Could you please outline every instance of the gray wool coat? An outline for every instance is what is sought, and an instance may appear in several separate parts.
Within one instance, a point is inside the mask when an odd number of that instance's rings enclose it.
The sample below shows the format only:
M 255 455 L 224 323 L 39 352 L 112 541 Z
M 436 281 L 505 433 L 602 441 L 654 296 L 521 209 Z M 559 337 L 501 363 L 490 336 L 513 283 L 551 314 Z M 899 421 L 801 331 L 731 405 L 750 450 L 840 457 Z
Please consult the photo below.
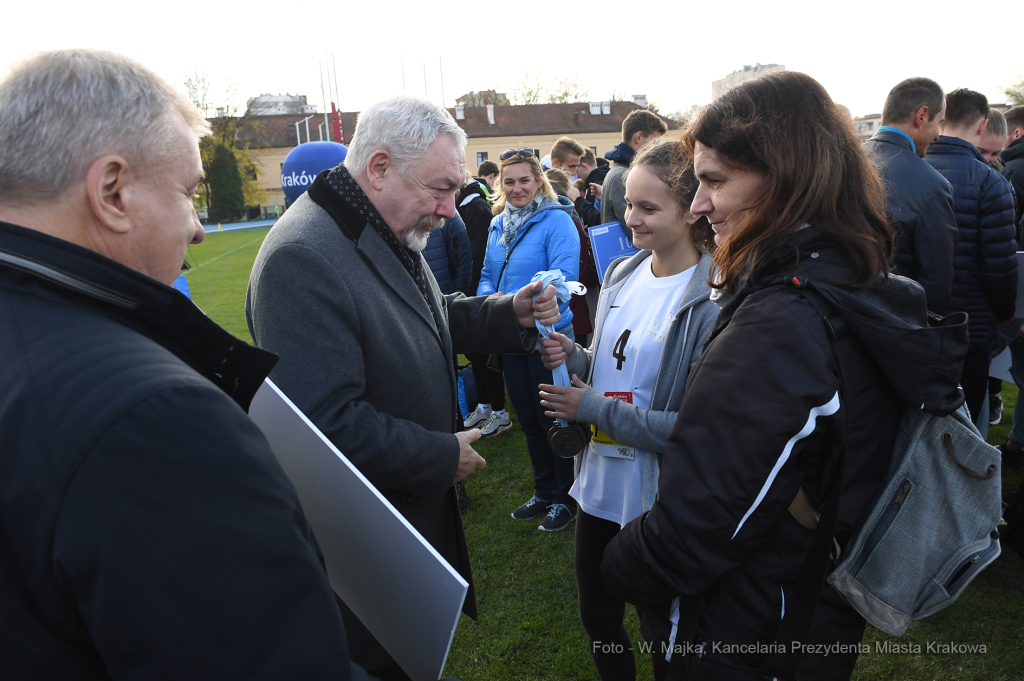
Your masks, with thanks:
M 254 263 L 246 299 L 247 323 L 255 345 L 281 355 L 269 377 L 471 585 L 463 611 L 475 619 L 476 609 L 468 552 L 453 484 L 459 460 L 459 443 L 454 435 L 457 425 L 457 384 L 453 366 L 453 352 L 529 352 L 536 341 L 536 330 L 521 330 L 514 318 L 511 295 L 494 298 L 441 295 L 427 264 L 420 259 L 433 301 L 448 323 L 439 328 L 413 279 L 379 234 L 354 212 L 327 186 L 322 173 L 269 232 Z M 390 659 L 354 618 L 343 610 L 353 660 L 372 668 L 386 664 Z

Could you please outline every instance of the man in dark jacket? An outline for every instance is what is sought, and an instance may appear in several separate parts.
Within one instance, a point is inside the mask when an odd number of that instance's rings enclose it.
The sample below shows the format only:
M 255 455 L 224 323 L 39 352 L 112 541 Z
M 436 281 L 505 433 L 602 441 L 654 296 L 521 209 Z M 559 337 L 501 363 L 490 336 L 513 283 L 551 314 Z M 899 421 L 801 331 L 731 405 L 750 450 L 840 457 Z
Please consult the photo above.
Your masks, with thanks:
M 364 671 L 350 664 L 341 617 L 298 498 L 262 434 L 244 412 L 277 358 L 231 337 L 172 287 L 188 245 L 204 238 L 190 198 L 204 175 L 196 136 L 208 130 L 206 120 L 171 85 L 127 58 L 108 53 L 71 50 L 43 54 L 21 64 L 0 86 L 0 357 L 0 528 L 0 675 L 7 681 L 57 679 L 64 681 L 155 678 L 278 679 L 368 679 Z M 50 136 L 51 130 L 75 130 L 75 135 Z
M 486 466 L 471 444 L 482 435 L 479 430 L 457 432 L 457 383 L 452 360 L 454 352 L 529 353 L 538 339 L 534 316 L 551 324 L 560 318 L 553 286 L 540 294 L 540 284 L 525 286 L 513 295 L 467 298 L 461 294 L 442 296 L 421 255 L 430 233 L 456 214 L 455 195 L 465 176 L 465 134 L 448 111 L 424 99 L 397 97 L 364 110 L 344 164 L 321 173 L 270 232 L 254 263 L 246 301 L 247 323 L 256 345 L 281 355 L 270 378 L 471 586 L 462 610 L 470 617 L 477 616 L 471 568 L 454 485 Z M 347 608 L 343 612 L 352 658 L 384 679 L 404 678 L 392 659 Z
M 423 252 L 423 256 L 435 279 L 442 294 L 447 295 L 459 292 L 469 295 L 475 295 L 475 289 L 471 290 L 472 269 L 473 265 L 469 239 L 465 225 L 457 212 L 452 218 L 445 220 L 444 225 L 441 229 L 432 231 Z
M 601 210 L 594 206 L 595 196 L 591 188 L 591 184 L 602 185 L 610 169 L 610 166 L 598 166 L 593 150 L 586 148 L 584 153 L 581 157 L 577 172 L 577 176 L 584 184 L 585 191 L 574 201 L 576 210 L 587 227 L 592 227 L 601 224 Z
M 624 175 L 637 151 L 646 143 L 661 136 L 667 132 L 667 126 L 663 120 L 655 114 L 645 109 L 638 109 L 627 115 L 622 124 L 622 142 L 604 156 L 614 162 L 603 183 L 601 194 L 601 223 L 618 221 L 625 226 L 625 196 Z
M 486 252 L 488 230 L 493 217 L 488 193 L 478 180 L 474 179 L 463 186 L 456 198 L 457 209 L 463 220 L 468 237 L 472 256 L 472 272 L 470 289 L 468 295 L 475 295 L 479 282 Z
M 948 311 L 953 278 L 953 260 L 958 234 L 953 208 L 952 188 L 945 178 L 918 156 L 938 138 L 939 126 L 945 118 L 945 100 L 941 86 L 928 78 L 912 78 L 901 82 L 890 91 L 883 109 L 882 126 L 864 145 L 880 168 L 886 187 L 886 210 L 896 232 L 896 242 L 891 261 L 896 273 L 917 281 L 925 289 L 929 310 L 944 316 Z
M 999 154 L 999 158 L 1003 165 L 1003 174 L 1013 185 L 1016 201 L 1016 219 L 1018 227 L 1018 243 L 1024 242 L 1019 230 L 1024 229 L 1024 106 L 1016 106 L 1003 114 L 1007 124 L 1007 136 L 1004 148 Z
M 996 344 L 996 324 L 1012 321 L 1015 315 L 1017 277 L 1016 242 L 1014 224 L 1014 200 L 1009 182 L 986 163 L 976 147 L 986 127 L 989 108 L 985 95 L 965 89 L 958 89 L 946 95 L 946 116 L 938 141 L 930 145 L 925 160 L 945 177 L 953 187 L 955 215 L 959 236 L 954 262 L 954 281 L 950 304 L 950 310 L 967 312 L 969 316 L 970 349 L 965 362 L 961 381 L 972 417 L 977 421 L 988 392 L 989 353 Z

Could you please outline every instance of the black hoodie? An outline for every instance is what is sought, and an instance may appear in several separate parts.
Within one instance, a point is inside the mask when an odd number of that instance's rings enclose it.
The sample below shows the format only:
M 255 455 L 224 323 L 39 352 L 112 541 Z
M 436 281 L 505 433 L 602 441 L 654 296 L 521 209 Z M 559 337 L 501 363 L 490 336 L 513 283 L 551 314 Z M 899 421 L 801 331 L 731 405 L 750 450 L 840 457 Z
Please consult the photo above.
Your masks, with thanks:
M 772 642 L 813 533 L 799 525 L 787 510 L 801 486 L 819 511 L 835 475 L 834 440 L 849 428 L 836 538 L 843 547 L 866 517 L 886 475 L 902 404 L 906 401 L 940 415 L 949 414 L 964 402 L 958 381 L 967 347 L 966 320 L 962 313 L 930 327 L 923 288 L 909 279 L 893 276 L 877 289 L 856 291 L 837 284 L 848 275 L 848 255 L 817 230 L 808 227 L 786 238 L 767 267 L 755 274 L 724 304 L 719 320 L 691 376 L 671 438 L 662 459 L 657 500 L 652 510 L 626 526 L 607 548 L 601 568 L 609 590 L 631 602 L 645 605 L 644 628 L 649 636 L 663 641 L 669 636 L 668 611 L 674 597 L 703 595 L 696 641 L 710 644 L 702 661 L 710 678 L 723 678 L 722 668 L 759 668 L 767 656 L 753 648 L 743 652 L 715 650 L 714 643 L 747 644 Z M 865 622 L 825 584 L 812 623 L 808 643 L 859 643 Z M 848 381 L 852 398 L 840 397 L 838 368 L 823 320 L 799 290 L 811 286 L 827 298 L 859 342 Z M 803 655 L 798 678 L 816 679 L 848 678 L 857 659 L 854 654 Z
M 473 272 L 470 293 L 475 295 L 480 278 L 486 251 L 487 237 L 492 215 L 489 197 L 479 180 L 473 180 L 461 189 L 456 199 L 456 205 L 459 213 L 466 227 L 470 242 L 473 262 Z

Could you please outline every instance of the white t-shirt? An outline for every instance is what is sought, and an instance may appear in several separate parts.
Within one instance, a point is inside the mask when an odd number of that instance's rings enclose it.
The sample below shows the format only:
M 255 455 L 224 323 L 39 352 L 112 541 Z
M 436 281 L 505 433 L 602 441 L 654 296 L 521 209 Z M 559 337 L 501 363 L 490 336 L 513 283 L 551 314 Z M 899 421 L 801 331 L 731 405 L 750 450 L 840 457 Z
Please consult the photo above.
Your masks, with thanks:
M 654 277 L 650 255 L 633 272 L 617 294 L 603 323 L 601 344 L 592 360 L 594 367 L 592 386 L 598 393 L 624 400 L 641 409 L 649 408 L 668 333 L 685 290 L 696 268 L 692 267 L 676 275 L 660 278 Z M 600 429 L 584 454 L 579 475 L 569 493 L 587 514 L 624 525 L 642 514 L 641 483 L 643 451 L 623 443 L 616 443 Z

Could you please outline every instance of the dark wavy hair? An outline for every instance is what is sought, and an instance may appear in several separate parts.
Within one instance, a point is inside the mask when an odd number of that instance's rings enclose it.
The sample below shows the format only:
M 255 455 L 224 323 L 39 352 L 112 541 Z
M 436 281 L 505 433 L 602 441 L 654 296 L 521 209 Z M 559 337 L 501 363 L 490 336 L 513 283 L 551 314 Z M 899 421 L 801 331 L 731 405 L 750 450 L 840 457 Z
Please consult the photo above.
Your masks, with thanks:
M 630 169 L 643 166 L 650 170 L 669 187 L 672 196 L 683 215 L 689 212 L 699 185 L 693 170 L 692 158 L 679 140 L 673 139 L 658 139 L 642 147 L 630 164 Z M 690 231 L 695 246 L 711 251 L 715 250 L 714 233 L 707 218 L 702 216 L 691 226 Z
M 729 238 L 716 250 L 715 261 L 722 274 L 714 286 L 735 290 L 744 272 L 754 274 L 777 254 L 782 241 L 807 222 L 827 234 L 848 253 L 853 274 L 839 284 L 859 289 L 875 283 L 880 273 L 887 277 L 894 238 L 885 216 L 883 186 L 877 171 L 864 152 L 848 119 L 816 80 L 799 72 L 781 72 L 766 75 L 742 84 L 705 107 L 683 134 L 683 142 L 691 156 L 698 142 L 714 151 L 719 161 L 729 167 L 764 173 L 769 185 L 761 197 L 737 219 Z

